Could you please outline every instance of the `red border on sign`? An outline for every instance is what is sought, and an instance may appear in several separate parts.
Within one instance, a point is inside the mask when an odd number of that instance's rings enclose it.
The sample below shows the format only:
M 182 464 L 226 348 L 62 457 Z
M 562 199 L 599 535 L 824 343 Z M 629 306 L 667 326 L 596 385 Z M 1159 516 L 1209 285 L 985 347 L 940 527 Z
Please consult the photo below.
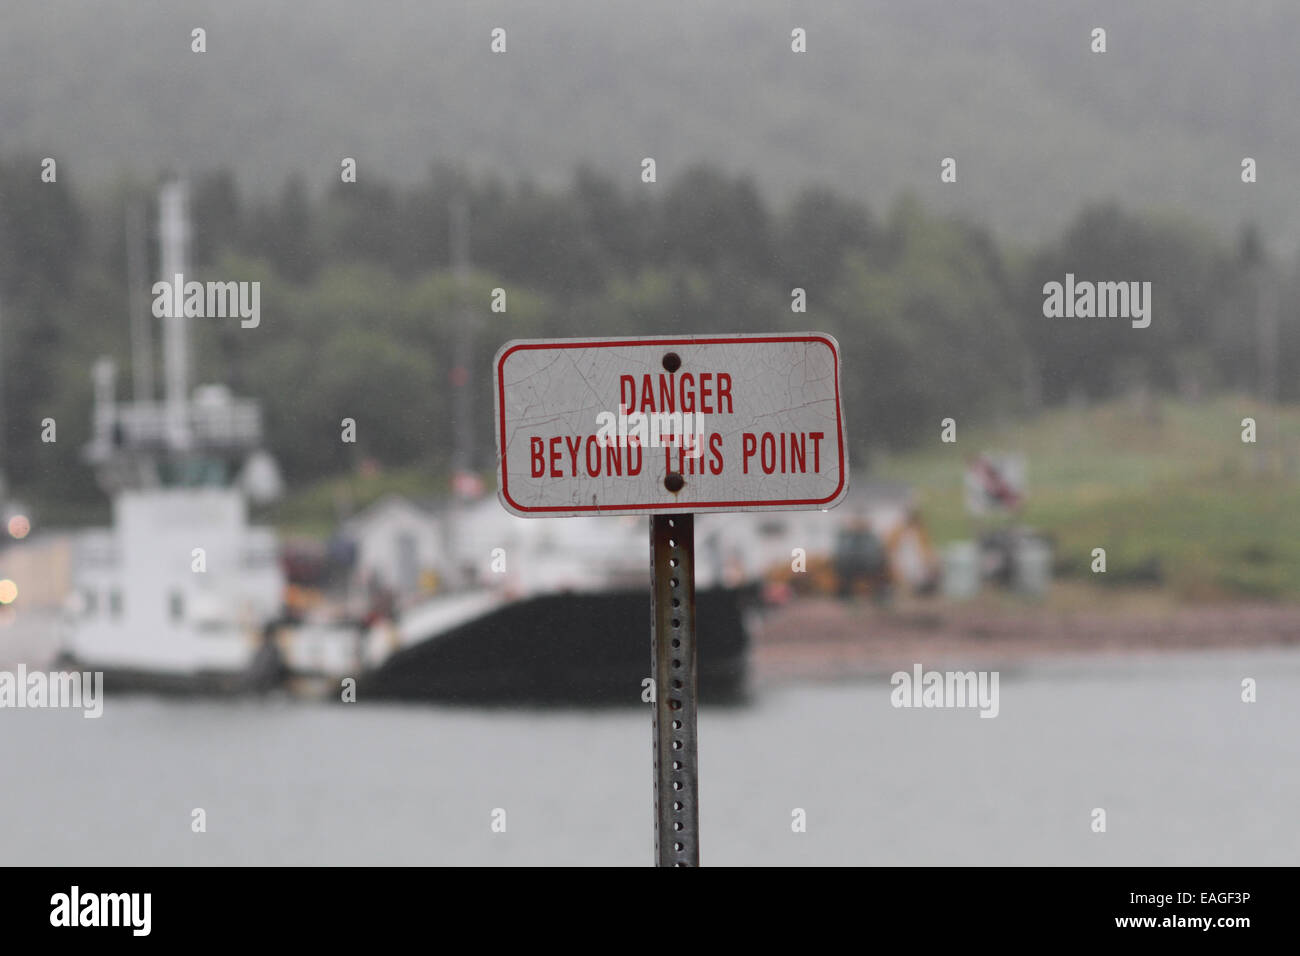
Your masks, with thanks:
M 557 343 L 522 343 L 504 351 L 498 361 L 496 371 L 498 397 L 501 458 L 500 462 L 501 494 L 513 507 L 524 513 L 573 512 L 613 513 L 631 510 L 658 510 L 687 512 L 700 508 L 716 508 L 766 506 L 819 505 L 833 501 L 843 490 L 845 479 L 844 435 L 839 383 L 838 379 L 840 356 L 834 344 L 824 335 L 781 336 L 706 337 L 702 338 L 657 338 L 649 340 L 568 340 Z M 829 496 L 819 499 L 713 501 L 682 503 L 671 502 L 667 503 L 532 507 L 519 505 L 509 494 L 508 481 L 505 396 L 502 371 L 505 360 L 516 351 L 530 349 L 593 348 L 642 346 L 697 345 L 759 343 L 795 343 L 800 342 L 820 342 L 830 348 L 834 356 L 837 435 L 839 455 L 839 483 Z

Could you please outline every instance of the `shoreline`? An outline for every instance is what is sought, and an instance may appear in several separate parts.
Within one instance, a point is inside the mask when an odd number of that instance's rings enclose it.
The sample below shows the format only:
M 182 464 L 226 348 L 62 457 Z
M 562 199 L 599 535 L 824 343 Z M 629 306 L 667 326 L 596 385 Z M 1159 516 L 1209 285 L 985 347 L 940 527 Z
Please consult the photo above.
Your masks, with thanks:
M 1217 604 L 1093 610 L 1047 605 L 1010 607 L 981 602 L 908 601 L 882 608 L 865 601 L 841 602 L 828 598 L 810 598 L 763 610 L 752 626 L 751 673 L 756 684 L 854 679 L 905 670 L 920 660 L 928 667 L 1017 664 L 1062 658 L 1300 646 L 1300 606 L 1254 601 Z

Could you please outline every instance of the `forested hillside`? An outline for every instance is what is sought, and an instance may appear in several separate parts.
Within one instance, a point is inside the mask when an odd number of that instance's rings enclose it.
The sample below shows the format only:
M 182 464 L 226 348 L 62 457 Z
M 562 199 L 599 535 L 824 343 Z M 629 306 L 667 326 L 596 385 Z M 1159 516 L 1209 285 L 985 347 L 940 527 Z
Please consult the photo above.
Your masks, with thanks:
M 1263 356 L 1284 371 L 1300 364 L 1292 267 L 1268 259 L 1252 234 L 1227 235 L 1183 221 L 1138 216 L 1107 205 L 1086 207 L 1057 237 L 1010 253 L 987 230 L 941 214 L 910 195 L 882 209 L 824 189 L 807 189 L 788 202 L 772 202 L 748 179 L 703 166 L 690 168 L 652 192 L 585 167 L 557 190 L 443 167 L 409 187 L 371 177 L 312 195 L 301 179 L 290 178 L 270 202 L 250 202 L 232 173 L 216 173 L 191 181 L 195 233 L 193 278 L 261 282 L 260 325 L 244 329 L 237 318 L 192 319 L 199 381 L 224 381 L 265 403 L 270 445 L 293 482 L 353 470 L 364 456 L 390 466 L 418 463 L 437 474 L 449 464 L 452 346 L 465 321 L 474 325 L 474 354 L 468 363 L 483 470 L 491 470 L 490 356 L 510 337 L 816 329 L 837 335 L 843 349 L 850 434 L 860 466 L 874 449 L 907 447 L 935 434 L 944 416 L 975 423 L 1080 397 L 1102 398 L 1140 385 L 1192 395 L 1220 388 L 1259 391 Z M 78 455 L 90 429 L 90 366 L 100 353 L 117 358 L 124 397 L 130 389 L 124 217 L 130 203 L 149 209 L 154 190 L 128 186 L 90 194 L 42 183 L 30 174 L 38 159 L 19 155 L 0 164 L 0 286 L 5 402 L 4 467 L 14 484 L 32 494 L 88 502 L 100 500 Z M 1043 317 L 1043 285 L 1067 276 L 1152 282 L 1152 324 L 1135 330 L 1125 318 L 1051 319 Z M 448 211 L 455 200 L 468 206 L 471 273 L 462 293 L 450 264 Z M 1259 339 L 1260 302 L 1270 302 L 1283 321 L 1275 341 Z M 345 416 L 358 422 L 357 445 L 335 441 Z M 1277 397 L 1295 400 L 1300 383 L 1283 373 Z M 58 444 L 42 443 L 40 422 L 58 420 Z M 492 289 L 505 290 L 506 312 L 490 310 Z M 806 312 L 792 311 L 793 289 L 805 290 Z

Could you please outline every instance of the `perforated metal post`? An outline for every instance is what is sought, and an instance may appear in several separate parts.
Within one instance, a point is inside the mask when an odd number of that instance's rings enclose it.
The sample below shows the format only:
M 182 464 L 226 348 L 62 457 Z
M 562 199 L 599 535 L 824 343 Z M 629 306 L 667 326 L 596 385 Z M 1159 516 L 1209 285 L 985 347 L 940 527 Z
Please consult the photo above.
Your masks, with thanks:
M 655 682 L 653 741 L 655 789 L 655 850 L 657 866 L 699 866 L 697 728 L 697 666 L 693 524 L 693 514 L 651 516 L 652 601 L 652 665 Z

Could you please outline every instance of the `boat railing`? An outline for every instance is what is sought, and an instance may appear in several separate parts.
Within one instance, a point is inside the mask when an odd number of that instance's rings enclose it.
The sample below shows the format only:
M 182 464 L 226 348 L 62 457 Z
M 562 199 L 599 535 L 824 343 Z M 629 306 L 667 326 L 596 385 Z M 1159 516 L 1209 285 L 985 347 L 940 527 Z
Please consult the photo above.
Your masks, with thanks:
M 231 399 L 218 403 L 188 402 L 178 423 L 172 409 L 164 402 L 132 402 L 95 410 L 95 428 L 97 435 L 112 436 L 113 445 L 138 449 L 166 448 L 172 445 L 178 430 L 185 434 L 191 447 L 250 447 L 258 445 L 262 438 L 262 421 L 260 407 L 256 401 L 247 399 Z

